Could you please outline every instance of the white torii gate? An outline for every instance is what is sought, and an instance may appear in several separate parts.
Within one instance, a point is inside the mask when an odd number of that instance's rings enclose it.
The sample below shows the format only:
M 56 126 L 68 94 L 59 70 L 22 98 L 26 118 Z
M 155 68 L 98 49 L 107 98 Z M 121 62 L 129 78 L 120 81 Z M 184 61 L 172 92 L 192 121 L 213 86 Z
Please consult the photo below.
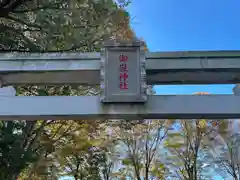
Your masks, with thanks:
M 23 120 L 54 119 L 91 119 L 95 118 L 114 119 L 156 119 L 177 118 L 181 119 L 204 118 L 212 119 L 229 118 L 240 118 L 240 96 L 232 95 L 170 95 L 148 96 L 147 102 L 143 103 L 101 103 L 99 96 L 14 96 L 15 93 L 12 87 L 3 87 L 0 91 L 0 119 L 6 120 L 25 119 Z M 100 84 L 101 53 L 53 53 L 31 54 L 7 53 L 5 54 L 0 54 L 0 79 L 3 86 L 30 84 L 70 84 L 95 85 Z M 146 83 L 153 85 L 178 84 L 228 84 L 239 83 L 240 79 L 240 51 L 198 51 L 194 52 L 164 52 L 146 53 Z M 125 52 L 125 46 L 117 49 L 117 53 L 114 51 L 111 58 L 116 57 L 113 55 Z M 114 45 L 114 47 L 109 47 L 114 49 L 118 45 Z M 235 92 L 240 91 L 236 87 Z

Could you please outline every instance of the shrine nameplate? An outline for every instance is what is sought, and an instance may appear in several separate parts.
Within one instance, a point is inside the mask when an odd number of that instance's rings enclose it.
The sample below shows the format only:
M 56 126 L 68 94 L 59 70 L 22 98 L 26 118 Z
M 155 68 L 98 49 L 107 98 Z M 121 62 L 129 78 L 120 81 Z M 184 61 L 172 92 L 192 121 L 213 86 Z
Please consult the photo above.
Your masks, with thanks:
M 101 102 L 133 102 L 131 103 L 138 102 L 144 102 L 147 100 L 146 89 L 146 79 L 145 62 L 144 43 L 139 41 L 127 43 L 128 42 L 122 42 L 118 43 L 110 41 L 103 46 L 101 57 L 101 68 L 100 72 L 101 76 L 101 89 L 102 91 Z

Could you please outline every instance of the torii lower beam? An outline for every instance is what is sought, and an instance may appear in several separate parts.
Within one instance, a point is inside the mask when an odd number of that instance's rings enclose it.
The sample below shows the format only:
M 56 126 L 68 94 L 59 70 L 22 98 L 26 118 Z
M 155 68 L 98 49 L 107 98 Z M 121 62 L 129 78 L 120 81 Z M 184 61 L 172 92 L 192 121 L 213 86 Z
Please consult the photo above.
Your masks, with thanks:
M 76 120 L 85 119 L 194 119 L 205 118 L 209 119 L 240 118 L 240 96 L 228 95 L 177 95 L 175 96 L 149 96 L 149 101 L 145 104 L 115 104 L 113 105 L 109 104 L 105 105 L 101 104 L 98 96 L 55 96 L 51 97 L 33 96 L 0 97 L 0 120 L 44 120 L 55 119 L 59 120 L 62 119 L 67 120 L 72 119 Z
M 4 85 L 37 84 L 73 84 L 98 85 L 100 82 L 100 53 L 50 53 L 36 54 L 2 53 L 0 56 L 0 79 Z M 147 84 L 151 85 L 176 84 L 232 84 L 240 82 L 240 51 L 201 51 L 187 52 L 153 52 L 146 53 L 146 62 Z

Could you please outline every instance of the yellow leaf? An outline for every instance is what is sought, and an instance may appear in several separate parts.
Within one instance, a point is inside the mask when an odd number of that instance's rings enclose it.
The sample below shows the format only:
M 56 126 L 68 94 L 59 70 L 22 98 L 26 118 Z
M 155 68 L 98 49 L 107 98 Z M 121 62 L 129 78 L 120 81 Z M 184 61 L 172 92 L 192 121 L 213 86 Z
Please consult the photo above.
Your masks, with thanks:
M 206 128 L 207 124 L 206 120 L 202 119 L 203 120 L 199 120 L 199 125 L 198 123 L 199 127 L 200 128 Z
M 193 94 L 197 95 L 209 95 L 211 93 L 205 92 L 197 92 Z

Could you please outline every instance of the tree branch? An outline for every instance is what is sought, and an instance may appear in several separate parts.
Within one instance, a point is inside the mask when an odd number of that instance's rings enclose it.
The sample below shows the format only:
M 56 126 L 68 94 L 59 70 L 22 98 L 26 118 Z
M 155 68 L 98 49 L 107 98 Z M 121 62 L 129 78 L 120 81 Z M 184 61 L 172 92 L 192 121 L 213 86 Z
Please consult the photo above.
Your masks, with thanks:
M 20 23 L 22 25 L 27 25 L 25 26 L 33 28 L 37 29 L 41 29 L 43 28 L 39 25 L 26 22 L 20 19 L 14 17 L 8 14 L 9 15 L 3 16 L 3 17 L 8 20 L 11 20 L 17 23 Z
M 47 9 L 52 10 L 60 10 L 71 11 L 75 9 L 71 8 L 62 8 L 59 6 L 63 4 L 61 3 L 56 3 L 52 4 L 49 4 L 40 6 L 35 8 L 22 10 L 15 10 L 11 12 L 14 13 L 21 13 L 34 12 Z
M 26 2 L 28 1 L 32 1 L 30 0 L 10 0 L 6 1 L 0 5 L 1 9 L 0 7 L 0 17 L 5 17 L 11 12 L 17 8 L 22 5 Z
M 1 23 L 0 25 L 0 29 L 4 32 L 8 31 L 8 30 L 12 32 L 17 35 L 17 34 L 21 37 L 21 41 L 22 39 L 28 46 L 28 48 L 34 49 L 36 51 L 39 49 L 38 46 L 37 46 L 27 37 L 22 33 L 25 31 L 20 30 L 22 31 L 18 31 L 17 29 L 11 27 L 5 26 L 4 27 Z

